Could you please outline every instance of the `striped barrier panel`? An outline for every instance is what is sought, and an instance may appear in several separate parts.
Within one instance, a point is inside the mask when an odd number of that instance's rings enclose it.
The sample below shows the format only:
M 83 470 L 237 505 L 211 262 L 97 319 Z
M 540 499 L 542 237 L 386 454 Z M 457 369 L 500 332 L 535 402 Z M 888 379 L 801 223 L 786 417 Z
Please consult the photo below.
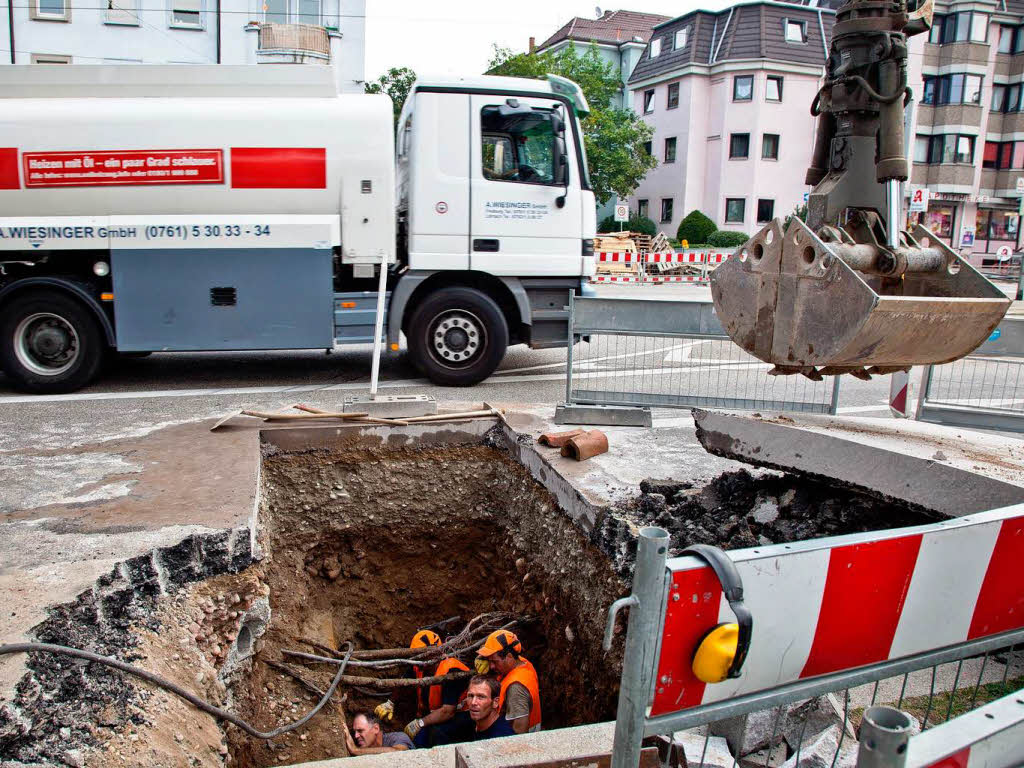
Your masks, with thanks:
M 590 278 L 591 282 L 629 283 L 639 283 L 643 282 L 643 278 L 637 275 L 617 275 L 597 274 Z
M 637 253 L 603 252 L 599 252 L 595 254 L 596 262 L 627 263 L 638 263 L 642 261 L 642 255 Z

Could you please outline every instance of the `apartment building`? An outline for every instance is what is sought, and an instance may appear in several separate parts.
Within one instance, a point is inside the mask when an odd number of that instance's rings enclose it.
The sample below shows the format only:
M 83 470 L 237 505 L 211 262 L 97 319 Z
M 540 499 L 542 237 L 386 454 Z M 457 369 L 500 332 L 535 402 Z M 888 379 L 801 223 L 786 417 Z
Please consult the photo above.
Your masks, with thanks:
M 1020 243 L 1019 206 L 1024 187 L 1024 4 L 1019 0 L 937 3 L 934 25 L 929 34 L 911 38 L 909 80 L 917 99 L 912 116 L 912 169 L 910 186 L 926 187 L 929 192 L 928 211 L 908 215 L 909 220 L 920 220 L 949 245 L 979 255 L 996 253 L 1001 246 L 1018 247 Z
M 776 2 L 750 2 L 716 12 L 694 11 L 657 26 L 629 81 L 633 107 L 655 131 L 649 149 L 659 161 L 630 198 L 631 207 L 654 220 L 662 232 L 674 237 L 680 220 L 691 210 L 701 210 L 723 229 L 753 233 L 773 217 L 787 215 L 804 202 L 809 187 L 804 184 L 804 174 L 811 157 L 816 122 L 808 110 L 819 87 L 835 15 L 831 8 Z
M 363 90 L 365 51 L 365 0 L 7 0 L 8 7 L 0 14 L 0 64 L 306 64 L 332 67 L 340 92 L 359 92 Z

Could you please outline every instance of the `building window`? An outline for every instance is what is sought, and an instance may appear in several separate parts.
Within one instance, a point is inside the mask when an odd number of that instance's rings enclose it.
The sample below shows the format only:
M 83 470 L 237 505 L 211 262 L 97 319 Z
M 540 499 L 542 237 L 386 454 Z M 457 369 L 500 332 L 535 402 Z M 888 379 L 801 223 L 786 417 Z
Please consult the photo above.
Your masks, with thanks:
M 72 57 L 68 55 L 44 54 L 35 54 L 31 54 L 31 64 L 72 64 Z
M 768 76 L 766 79 L 766 88 L 765 97 L 767 101 L 779 102 L 782 100 L 783 86 L 783 77 L 779 76 Z
M 71 21 L 71 15 L 70 0 L 31 0 L 30 4 L 31 14 L 31 18 L 38 20 L 61 21 Z
M 973 157 L 975 137 L 961 134 L 944 134 L 930 137 L 928 156 L 928 164 L 947 164 L 951 163 L 964 164 L 973 164 Z
M 655 89 L 650 89 L 643 92 L 643 110 L 646 115 L 654 111 L 654 103 Z
M 107 7 L 105 10 L 104 22 L 108 24 L 127 25 L 133 25 L 137 26 L 141 23 L 137 13 L 137 0 L 108 0 Z
M 749 133 L 736 133 L 730 135 L 730 159 L 747 159 L 749 155 Z
M 646 141 L 643 143 L 643 147 L 645 154 L 649 156 L 652 155 L 653 150 L 652 145 L 652 141 Z
M 528 117 L 520 114 L 504 115 L 498 106 L 488 106 L 481 109 L 482 174 L 485 179 L 506 182 L 540 185 L 552 185 L 556 183 L 553 147 L 555 136 L 549 110 L 534 109 Z
M 783 19 L 784 27 L 785 41 L 788 43 L 806 43 L 806 22 L 787 19 Z
M 926 135 L 918 134 L 915 138 L 913 162 L 918 163 L 928 163 L 930 136 Z
M 733 101 L 748 101 L 752 100 L 753 86 L 753 75 L 740 75 L 733 78 Z
M 667 100 L 666 109 L 673 109 L 678 107 L 679 101 L 679 83 L 673 83 L 668 85 L 667 90 Z
M 993 240 L 1016 241 L 1019 225 L 1019 217 L 1016 212 L 1004 210 L 988 210 L 982 209 L 977 212 L 976 225 L 976 240 Z
M 664 149 L 664 163 L 674 163 L 676 159 L 676 146 L 677 142 L 676 137 L 665 138 Z
M 745 199 L 741 198 L 726 198 L 726 206 L 725 219 L 726 223 L 743 223 L 745 216 Z
M 639 217 L 643 218 L 647 218 L 649 215 L 649 199 L 638 199 L 638 213 Z
M 654 58 L 659 56 L 661 52 L 661 38 L 656 38 L 651 40 L 650 45 L 650 57 Z
M 180 28 L 203 29 L 201 0 L 170 0 L 170 26 Z M 268 5 L 274 0 L 269 0 Z
M 1013 85 L 993 85 L 992 97 L 990 107 L 993 112 L 1015 112 L 1020 111 L 1021 103 L 1020 105 L 1022 89 L 1020 84 Z
M 959 73 L 941 76 L 925 76 L 921 103 L 933 105 L 958 104 L 980 104 L 983 78 L 979 75 Z
M 762 146 L 762 159 L 771 160 L 778 160 L 779 146 L 779 142 L 780 136 L 776 134 L 766 134 L 763 135 Z
M 687 44 L 689 35 L 690 27 L 688 26 L 676 31 L 674 35 L 674 49 L 678 50 L 684 48 Z
M 943 15 L 935 14 L 929 36 L 929 42 L 941 44 L 970 41 L 983 43 L 987 41 L 987 32 L 990 18 L 987 13 L 976 12 L 965 12 Z
M 1019 141 L 1015 142 L 984 142 L 982 168 L 1004 170 L 1010 169 L 1019 170 L 1024 169 L 1024 142 Z
M 673 198 L 662 198 L 661 203 L 661 223 L 671 223 L 673 216 Z
M 997 52 L 1001 53 L 1012 53 L 1016 27 L 1000 25 L 999 30 L 999 35 Z
M 757 204 L 757 223 L 764 223 L 772 220 L 774 216 L 774 200 L 768 199 L 758 199 Z
M 265 20 L 269 23 L 290 23 L 307 24 L 316 26 L 321 24 L 321 0 L 265 0 L 263 7 L 265 11 Z

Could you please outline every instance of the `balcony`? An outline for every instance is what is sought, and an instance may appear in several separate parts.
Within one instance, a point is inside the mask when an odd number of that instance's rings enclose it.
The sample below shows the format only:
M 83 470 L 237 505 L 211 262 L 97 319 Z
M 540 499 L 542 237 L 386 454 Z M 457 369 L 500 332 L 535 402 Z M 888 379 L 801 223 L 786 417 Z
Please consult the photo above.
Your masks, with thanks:
M 303 24 L 262 23 L 258 25 L 257 63 L 302 63 L 329 64 L 331 57 L 330 35 L 326 27 Z

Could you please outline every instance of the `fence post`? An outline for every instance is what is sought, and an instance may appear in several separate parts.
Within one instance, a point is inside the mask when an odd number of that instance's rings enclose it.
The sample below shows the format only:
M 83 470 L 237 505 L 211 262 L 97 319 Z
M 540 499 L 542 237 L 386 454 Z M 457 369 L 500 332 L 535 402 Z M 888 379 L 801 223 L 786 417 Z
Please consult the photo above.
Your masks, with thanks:
M 569 295 L 568 338 L 566 372 L 566 392 L 565 403 L 571 403 L 573 357 L 574 337 L 574 292 L 570 290 Z
M 920 420 L 923 406 L 928 395 L 932 376 L 932 365 L 928 365 L 923 367 L 919 385 L 918 397 L 916 403 L 914 419 Z
M 904 768 L 907 755 L 907 746 L 910 736 L 911 723 L 908 716 L 896 709 L 886 706 L 875 706 L 865 710 L 860 730 L 856 768 Z
M 645 527 L 639 532 L 636 566 L 634 572 L 631 596 L 619 602 L 610 609 L 608 619 L 608 630 L 613 630 L 616 609 L 624 605 L 631 605 L 625 645 L 615 730 L 611 768 L 638 768 L 647 707 L 652 687 L 658 636 L 658 622 L 665 599 L 666 565 L 669 535 L 663 528 Z M 606 633 L 606 649 L 610 647 L 611 631 Z
M 1024 300 L 1024 254 L 1022 254 L 1020 263 L 1018 265 L 1018 282 L 1015 300 L 1019 301 Z

